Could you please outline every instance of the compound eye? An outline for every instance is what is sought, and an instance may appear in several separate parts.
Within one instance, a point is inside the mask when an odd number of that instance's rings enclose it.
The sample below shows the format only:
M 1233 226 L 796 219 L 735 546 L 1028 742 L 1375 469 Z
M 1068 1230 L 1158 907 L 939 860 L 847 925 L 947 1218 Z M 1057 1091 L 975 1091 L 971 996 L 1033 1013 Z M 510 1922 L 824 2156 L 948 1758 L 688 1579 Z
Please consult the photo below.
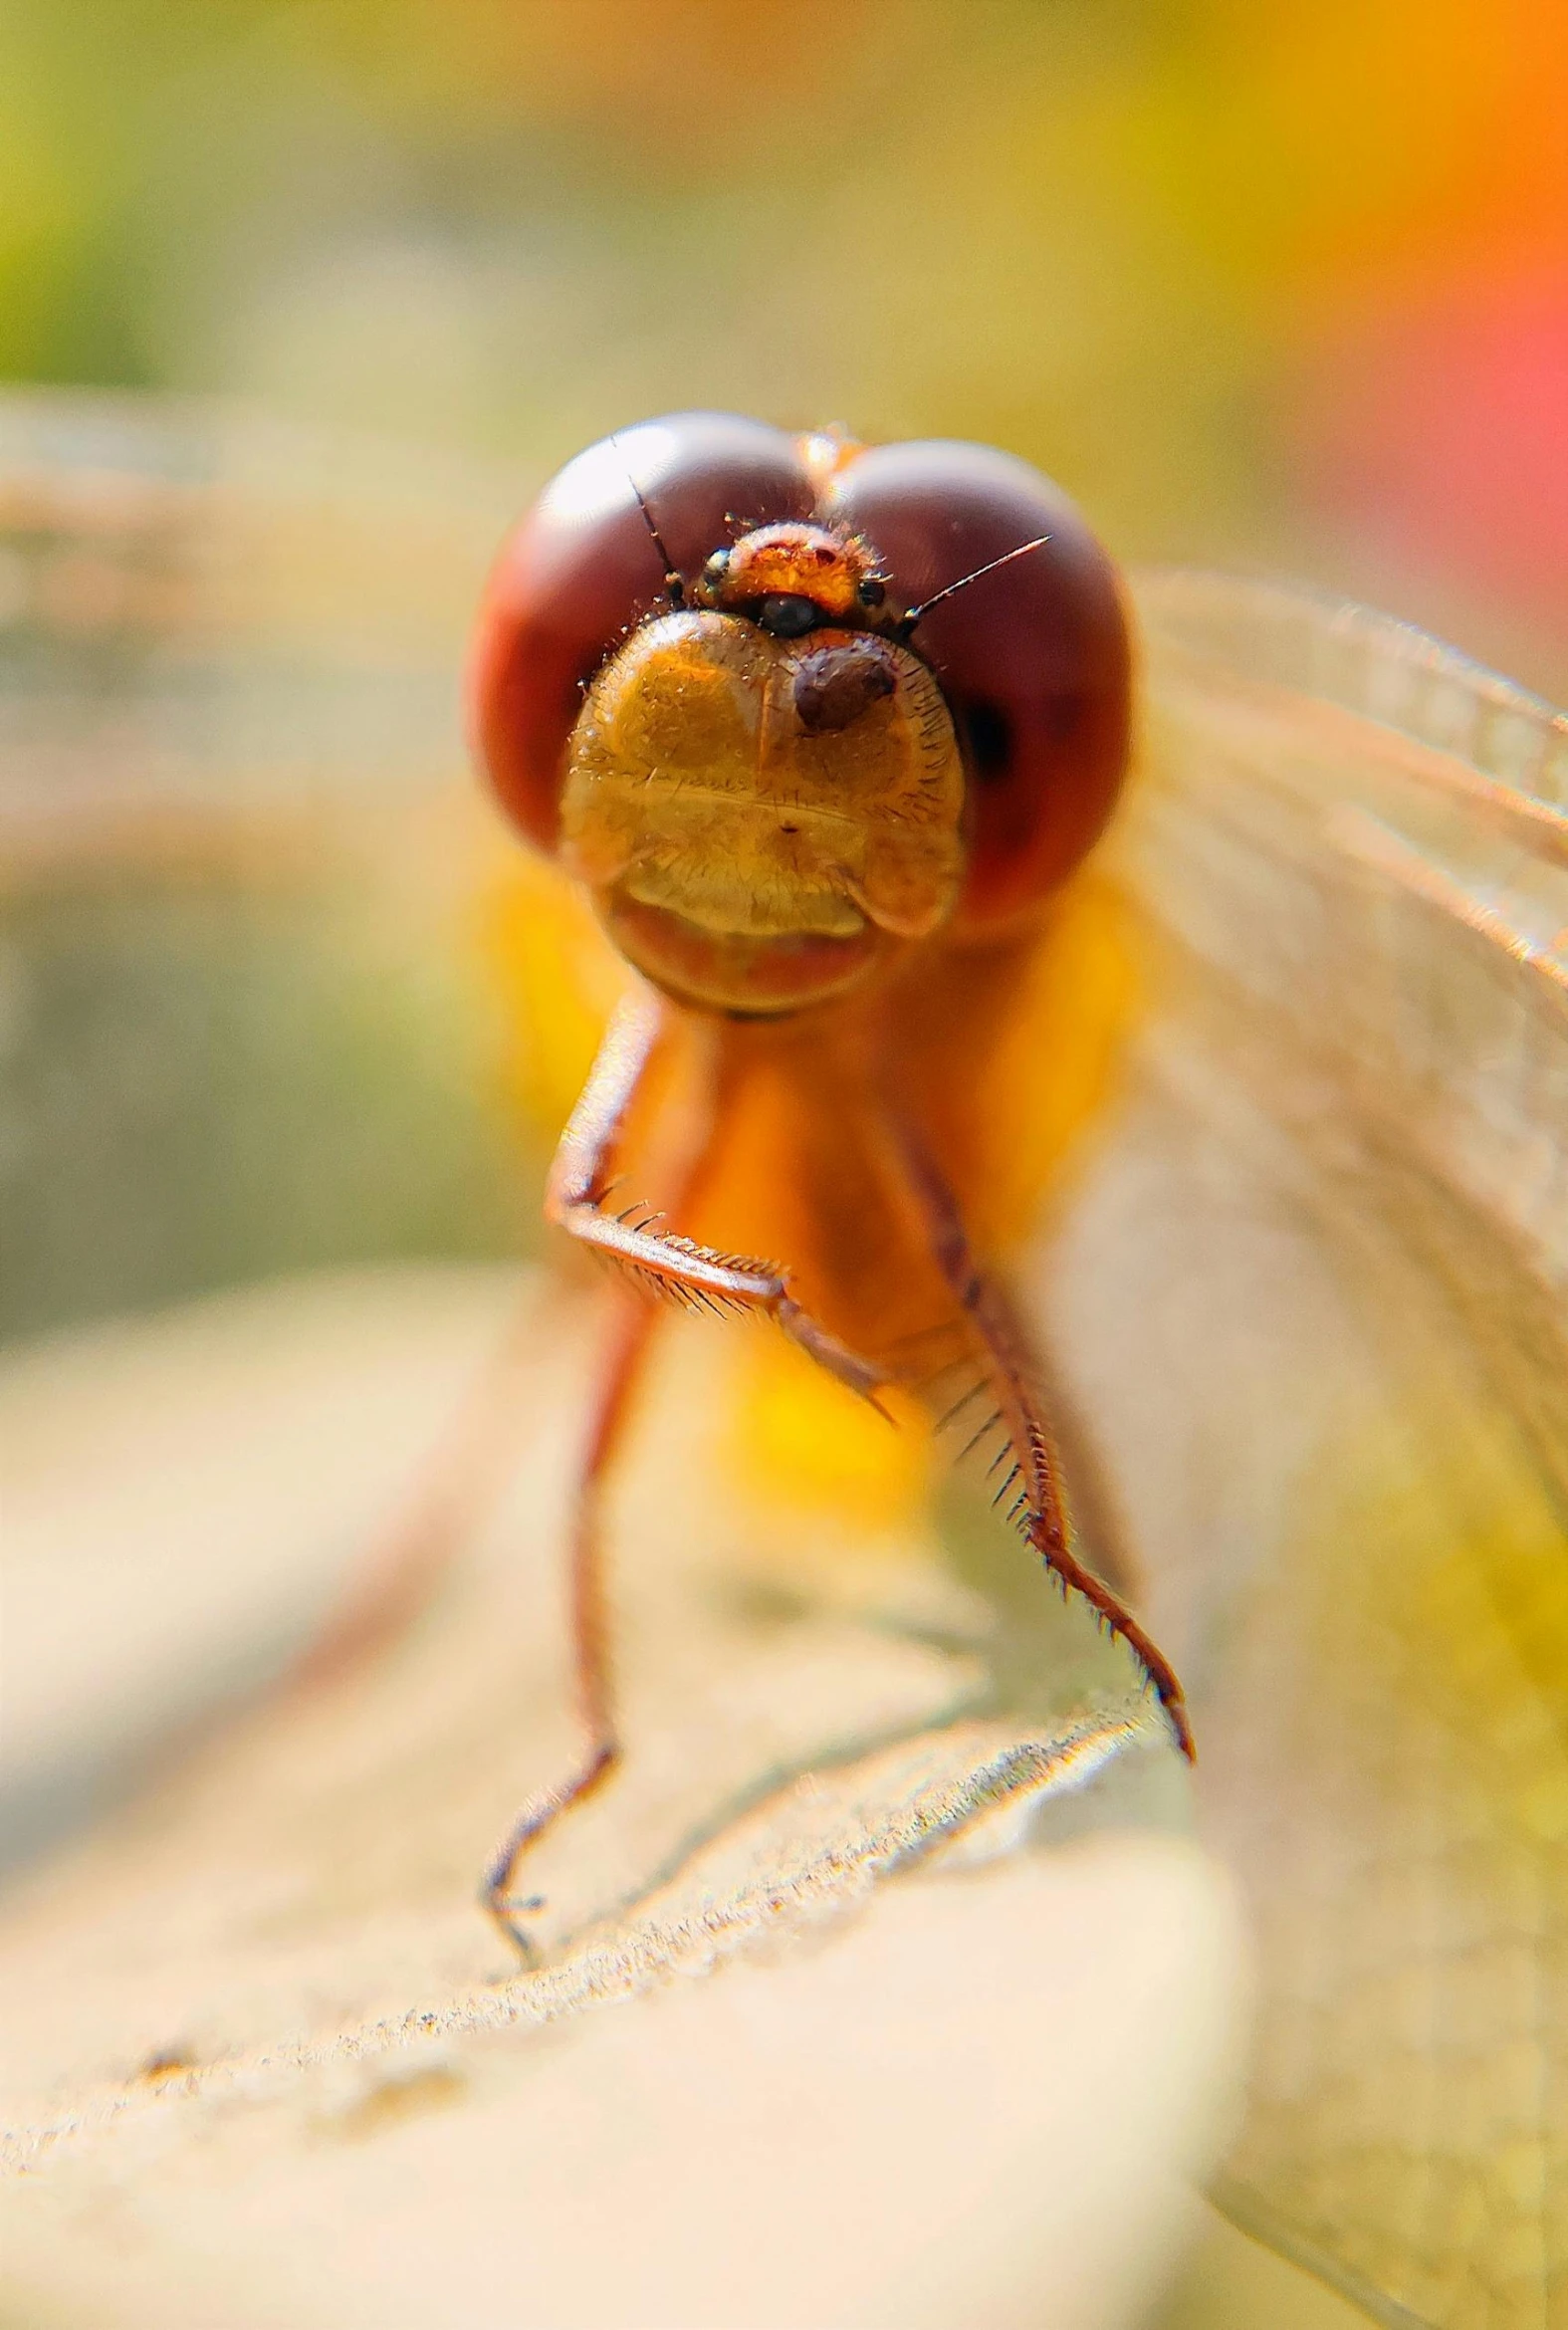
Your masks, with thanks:
M 886 601 L 886 584 L 876 576 L 869 576 L 861 579 L 856 587 L 856 595 L 861 605 L 869 610 L 880 608 Z
M 1032 908 L 1065 878 L 1104 828 L 1125 772 L 1130 733 L 1130 644 L 1113 566 L 1065 494 L 1027 464 L 986 447 L 947 441 L 924 441 L 864 450 L 838 471 L 825 496 L 824 518 L 864 538 L 911 607 L 1040 535 L 1049 541 L 945 598 L 914 626 L 909 644 L 935 669 L 965 744 L 971 782 L 970 862 L 958 920 L 971 929 L 1001 924 Z
M 565 753 L 586 683 L 636 624 L 672 606 L 664 559 L 650 532 L 650 518 L 674 571 L 689 584 L 712 564 L 715 546 L 750 528 L 809 519 L 814 489 L 796 441 L 784 432 L 733 414 L 682 413 L 626 428 L 581 453 L 555 477 L 503 547 L 482 606 L 469 671 L 470 717 L 477 753 L 508 812 L 531 839 L 548 851 L 556 846 Z

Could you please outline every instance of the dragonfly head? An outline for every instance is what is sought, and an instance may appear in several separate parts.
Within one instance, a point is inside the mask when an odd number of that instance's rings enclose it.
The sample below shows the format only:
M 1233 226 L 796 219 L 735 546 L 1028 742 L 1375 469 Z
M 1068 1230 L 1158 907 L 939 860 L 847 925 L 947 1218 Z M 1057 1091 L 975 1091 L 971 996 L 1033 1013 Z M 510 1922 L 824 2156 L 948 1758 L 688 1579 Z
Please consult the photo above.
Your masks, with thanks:
M 587 449 L 556 477 L 503 549 L 481 615 L 471 674 L 477 749 L 505 806 L 528 836 L 589 885 L 610 931 L 631 959 L 674 992 L 717 1009 L 779 1012 L 836 993 L 946 928 L 981 940 L 1037 912 L 1092 846 L 1116 801 L 1129 753 L 1132 654 L 1114 569 L 1068 499 L 1027 464 L 981 446 L 935 440 L 866 449 L 831 431 L 801 438 L 732 414 L 687 413 L 637 425 Z

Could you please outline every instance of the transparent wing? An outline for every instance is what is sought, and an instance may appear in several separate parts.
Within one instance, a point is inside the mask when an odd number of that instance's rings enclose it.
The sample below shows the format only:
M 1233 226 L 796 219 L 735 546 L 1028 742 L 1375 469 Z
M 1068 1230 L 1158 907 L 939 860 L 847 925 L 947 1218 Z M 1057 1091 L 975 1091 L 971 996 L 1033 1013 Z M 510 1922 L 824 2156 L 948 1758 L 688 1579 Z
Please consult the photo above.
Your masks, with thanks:
M 498 837 L 466 767 L 458 697 L 463 644 L 486 565 L 523 488 L 517 479 L 199 405 L 101 395 L 14 393 L 0 397 L 0 1068 L 8 1135 L 0 1160 L 0 1209 L 12 1237 L 0 1299 L 0 1335 L 163 1300 L 244 1276 L 390 1252 L 496 1248 L 511 1236 L 516 1139 L 481 1107 L 488 1006 L 465 920 Z
M 5 752 L 0 834 L 12 854 L 124 827 L 151 813 L 211 820 L 288 803 L 298 808 L 373 783 L 384 795 L 461 774 L 456 675 L 476 590 L 521 485 L 507 476 L 291 428 L 220 408 L 95 395 L 14 393 L 0 400 L 0 740 Z
M 1083 1402 L 1099 1420 L 1154 1582 L 1152 1617 L 1194 1696 L 1204 1816 L 1249 1891 L 1262 1962 L 1253 2095 L 1222 2192 L 1238 2220 L 1333 2279 L 1384 2321 L 1442 2326 L 1568 2325 L 1568 724 L 1542 704 L 1389 619 L 1258 584 L 1176 574 L 1141 584 L 1149 690 L 1140 779 L 1112 854 L 1148 937 L 1148 1009 L 1126 1097 L 1043 1265 L 1042 1299 Z

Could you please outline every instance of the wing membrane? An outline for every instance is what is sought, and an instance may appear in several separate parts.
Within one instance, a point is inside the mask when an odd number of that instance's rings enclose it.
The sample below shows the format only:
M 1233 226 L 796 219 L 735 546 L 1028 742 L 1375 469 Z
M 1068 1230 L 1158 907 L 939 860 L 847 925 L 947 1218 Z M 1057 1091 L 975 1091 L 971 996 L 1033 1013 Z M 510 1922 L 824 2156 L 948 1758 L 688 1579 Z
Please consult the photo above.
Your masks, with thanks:
M 472 606 L 502 526 L 524 489 L 506 475 L 296 429 L 221 408 L 99 395 L 17 392 L 0 399 L 0 837 L 9 863 L 96 847 L 144 848 L 150 830 L 216 834 L 310 816 L 369 793 L 393 811 L 438 785 L 465 783 L 456 680 Z
M 1291 592 L 1172 576 L 1142 589 L 1150 690 L 1142 771 L 1114 857 L 1149 936 L 1151 1002 L 1126 1104 L 1057 1241 L 1046 1298 L 1081 1393 L 1099 1419 L 1157 1590 L 1155 1629 L 1185 1663 L 1195 1702 L 1204 1814 L 1249 1889 L 1261 1947 L 1263 1991 L 1251 2108 L 1224 2186 L 1232 2213 L 1396 2323 L 1515 2326 L 1568 2324 L 1568 1191 L 1561 1146 L 1568 1115 L 1568 862 L 1563 815 L 1568 729 L 1548 708 L 1398 624 Z
M 516 481 L 205 406 L 125 396 L 16 392 L 0 395 L 0 945 L 6 994 L 0 1210 L 11 1236 L 0 1298 L 0 1336 L 176 1298 L 217 1283 L 352 1256 L 510 1246 L 519 1149 L 496 1109 L 482 885 L 500 837 L 465 767 L 457 681 L 474 595 L 518 490 Z

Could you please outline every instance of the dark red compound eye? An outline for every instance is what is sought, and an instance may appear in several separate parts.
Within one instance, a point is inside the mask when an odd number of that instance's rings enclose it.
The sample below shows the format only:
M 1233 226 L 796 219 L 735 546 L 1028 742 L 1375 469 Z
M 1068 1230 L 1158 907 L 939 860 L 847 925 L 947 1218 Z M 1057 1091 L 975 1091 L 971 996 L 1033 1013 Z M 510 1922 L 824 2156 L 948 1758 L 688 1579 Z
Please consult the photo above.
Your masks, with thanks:
M 1019 917 L 1054 890 L 1089 849 L 1109 817 L 1126 768 L 1130 733 L 1131 646 L 1113 567 L 1066 496 L 1024 462 L 983 446 L 939 439 L 844 451 L 828 474 L 821 463 L 827 440 L 803 440 L 740 416 L 694 412 L 640 424 L 592 446 L 559 474 L 504 548 L 485 600 L 470 677 L 478 749 L 505 806 L 530 838 L 549 851 L 556 844 L 565 752 L 587 681 L 636 624 L 673 603 L 650 522 L 690 593 L 714 553 L 755 528 L 802 520 L 860 537 L 887 584 L 886 604 L 865 607 L 866 625 L 896 632 L 897 617 L 1041 535 L 1049 540 L 935 603 L 908 636 L 940 680 L 962 740 L 970 779 L 969 861 L 957 926 L 979 932 Z
M 939 677 L 966 749 L 972 788 L 970 863 L 958 914 L 959 926 L 977 930 L 1012 919 L 1055 889 L 1089 849 L 1109 818 L 1125 771 L 1130 737 L 1131 646 L 1113 566 L 1065 495 L 1024 462 L 980 445 L 934 439 L 866 449 L 836 473 L 820 506 L 823 523 L 848 525 L 874 547 L 896 603 L 909 608 L 1042 534 L 1048 542 L 957 591 L 917 622 L 910 641 Z
M 661 558 L 636 495 L 639 490 L 671 562 L 690 591 L 709 557 L 743 529 L 810 517 L 814 489 L 797 440 L 785 432 L 734 415 L 693 411 L 635 425 L 591 447 L 560 470 L 503 548 L 483 603 L 470 672 L 472 714 L 479 754 L 507 810 L 533 841 L 549 852 L 556 844 L 565 749 L 581 706 L 581 688 L 636 623 L 672 605 Z

